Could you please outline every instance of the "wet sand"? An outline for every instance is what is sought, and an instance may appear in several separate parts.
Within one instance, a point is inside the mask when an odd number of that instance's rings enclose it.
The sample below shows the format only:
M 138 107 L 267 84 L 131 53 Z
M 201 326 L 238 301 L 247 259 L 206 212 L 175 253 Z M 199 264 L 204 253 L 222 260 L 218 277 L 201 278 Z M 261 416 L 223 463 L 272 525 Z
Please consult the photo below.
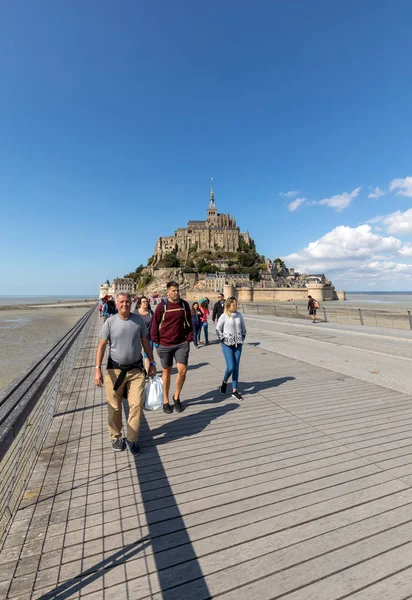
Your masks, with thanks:
M 39 306 L 32 308 L 15 307 L 0 311 L 0 392 L 20 374 L 34 362 L 42 357 L 46 351 L 52 347 L 90 308 L 90 304 L 85 303 L 81 306 L 76 306 L 72 303 L 69 308 L 61 305 L 51 307 Z

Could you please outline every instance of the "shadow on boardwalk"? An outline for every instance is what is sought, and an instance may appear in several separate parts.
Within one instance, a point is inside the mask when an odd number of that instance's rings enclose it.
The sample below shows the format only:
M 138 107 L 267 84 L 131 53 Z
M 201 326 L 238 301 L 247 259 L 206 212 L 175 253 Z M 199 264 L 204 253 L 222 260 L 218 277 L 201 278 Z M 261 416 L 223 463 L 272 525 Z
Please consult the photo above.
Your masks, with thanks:
M 244 396 L 252 395 L 270 389 L 277 387 L 289 381 L 295 380 L 295 377 L 287 376 L 289 377 L 284 377 L 276 378 L 264 381 L 256 381 L 240 383 L 239 387 L 241 392 Z M 229 381 L 228 386 L 228 391 L 226 395 L 224 395 L 220 392 L 220 388 L 208 392 L 190 401 L 189 404 L 193 403 L 197 405 L 202 404 L 217 404 L 222 402 L 231 392 L 231 384 Z
M 151 430 L 145 429 L 145 433 L 141 437 L 144 446 L 155 446 L 165 444 L 169 442 L 197 435 L 208 426 L 216 419 L 238 408 L 239 404 L 232 403 L 219 406 L 214 408 L 206 409 L 199 413 L 190 414 L 183 415 L 177 419 L 168 421 L 156 429 Z
M 107 558 L 97 563 L 85 571 L 58 586 L 54 589 L 40 596 L 37 600 L 64 600 L 69 598 L 108 573 L 113 568 L 125 562 L 134 557 L 150 545 L 149 537 L 147 536 L 126 546 Z
M 153 490 L 146 485 L 140 485 L 140 491 L 147 522 L 148 534 L 135 542 L 124 547 L 107 558 L 41 596 L 38 600 L 65 600 L 80 592 L 99 578 L 110 573 L 111 569 L 130 560 L 140 553 L 145 554 L 150 548 L 155 560 L 156 572 L 163 600 L 194 600 L 205 600 L 211 597 L 194 549 L 167 476 L 163 463 L 156 446 L 175 440 L 197 434 L 207 427 L 212 421 L 237 408 L 237 404 L 232 403 L 205 410 L 195 414 L 183 414 L 177 419 L 173 417 L 156 429 L 150 430 L 144 415 L 142 421 L 142 434 L 143 455 L 133 459 L 140 483 L 139 471 L 145 464 L 145 456 L 150 460 L 150 467 L 162 482 L 161 497 L 153 494 Z M 176 552 L 165 544 L 165 536 L 172 533 L 179 536 L 178 548 Z M 125 420 L 128 412 L 127 402 L 124 402 Z M 132 593 L 127 593 L 128 600 L 135 600 Z
M 183 518 L 176 501 L 161 457 L 156 446 L 176 440 L 196 435 L 208 426 L 212 421 L 237 408 L 237 404 L 232 403 L 193 414 L 188 413 L 180 415 L 177 419 L 175 415 L 168 417 L 168 421 L 156 429 L 150 430 L 144 415 L 142 421 L 143 430 L 140 438 L 143 448 L 143 456 L 135 458 L 136 470 L 139 479 L 140 489 L 149 531 L 149 537 L 155 561 L 157 575 L 163 600 L 194 600 L 205 600 L 211 597 Z M 150 469 L 156 472 L 157 479 L 162 481 L 160 498 L 150 486 L 145 485 L 139 474 L 139 469 L 144 463 L 145 455 L 150 459 Z M 178 537 L 178 548 L 175 552 L 165 541 L 170 533 Z

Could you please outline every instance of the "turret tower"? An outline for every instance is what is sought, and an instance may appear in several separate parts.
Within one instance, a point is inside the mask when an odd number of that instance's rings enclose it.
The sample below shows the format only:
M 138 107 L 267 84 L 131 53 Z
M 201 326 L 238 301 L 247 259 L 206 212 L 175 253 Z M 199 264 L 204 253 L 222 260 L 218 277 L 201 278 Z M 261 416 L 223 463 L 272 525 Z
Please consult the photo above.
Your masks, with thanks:
M 207 221 L 210 223 L 216 223 L 217 219 L 218 213 L 214 200 L 213 179 L 212 177 L 211 179 L 211 183 L 210 200 L 207 212 Z

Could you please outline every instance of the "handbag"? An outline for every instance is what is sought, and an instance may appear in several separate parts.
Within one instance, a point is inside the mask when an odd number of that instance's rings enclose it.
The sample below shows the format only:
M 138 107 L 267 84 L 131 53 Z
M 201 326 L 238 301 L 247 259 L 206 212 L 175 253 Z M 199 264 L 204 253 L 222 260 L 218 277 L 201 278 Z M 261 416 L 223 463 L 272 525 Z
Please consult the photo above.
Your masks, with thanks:
M 163 383 L 161 378 L 157 375 L 152 378 L 151 377 L 146 385 L 145 394 L 145 406 L 144 406 L 146 410 L 156 410 L 163 406 Z

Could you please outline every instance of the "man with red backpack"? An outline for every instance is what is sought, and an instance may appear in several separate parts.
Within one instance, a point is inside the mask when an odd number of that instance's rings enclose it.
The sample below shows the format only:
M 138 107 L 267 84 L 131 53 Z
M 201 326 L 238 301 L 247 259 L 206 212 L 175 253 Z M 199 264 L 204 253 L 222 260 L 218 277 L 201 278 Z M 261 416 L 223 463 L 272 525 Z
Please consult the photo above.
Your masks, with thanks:
M 152 322 L 150 336 L 153 341 L 162 364 L 162 374 L 164 397 L 163 411 L 167 414 L 171 414 L 173 410 L 169 403 L 170 378 L 174 359 L 176 360 L 177 371 L 176 388 L 173 400 L 177 412 L 182 412 L 183 408 L 180 399 L 180 394 L 186 378 L 190 344 L 193 334 L 190 305 L 179 296 L 179 285 L 171 280 L 167 285 L 167 298 L 163 300 L 157 305 Z

